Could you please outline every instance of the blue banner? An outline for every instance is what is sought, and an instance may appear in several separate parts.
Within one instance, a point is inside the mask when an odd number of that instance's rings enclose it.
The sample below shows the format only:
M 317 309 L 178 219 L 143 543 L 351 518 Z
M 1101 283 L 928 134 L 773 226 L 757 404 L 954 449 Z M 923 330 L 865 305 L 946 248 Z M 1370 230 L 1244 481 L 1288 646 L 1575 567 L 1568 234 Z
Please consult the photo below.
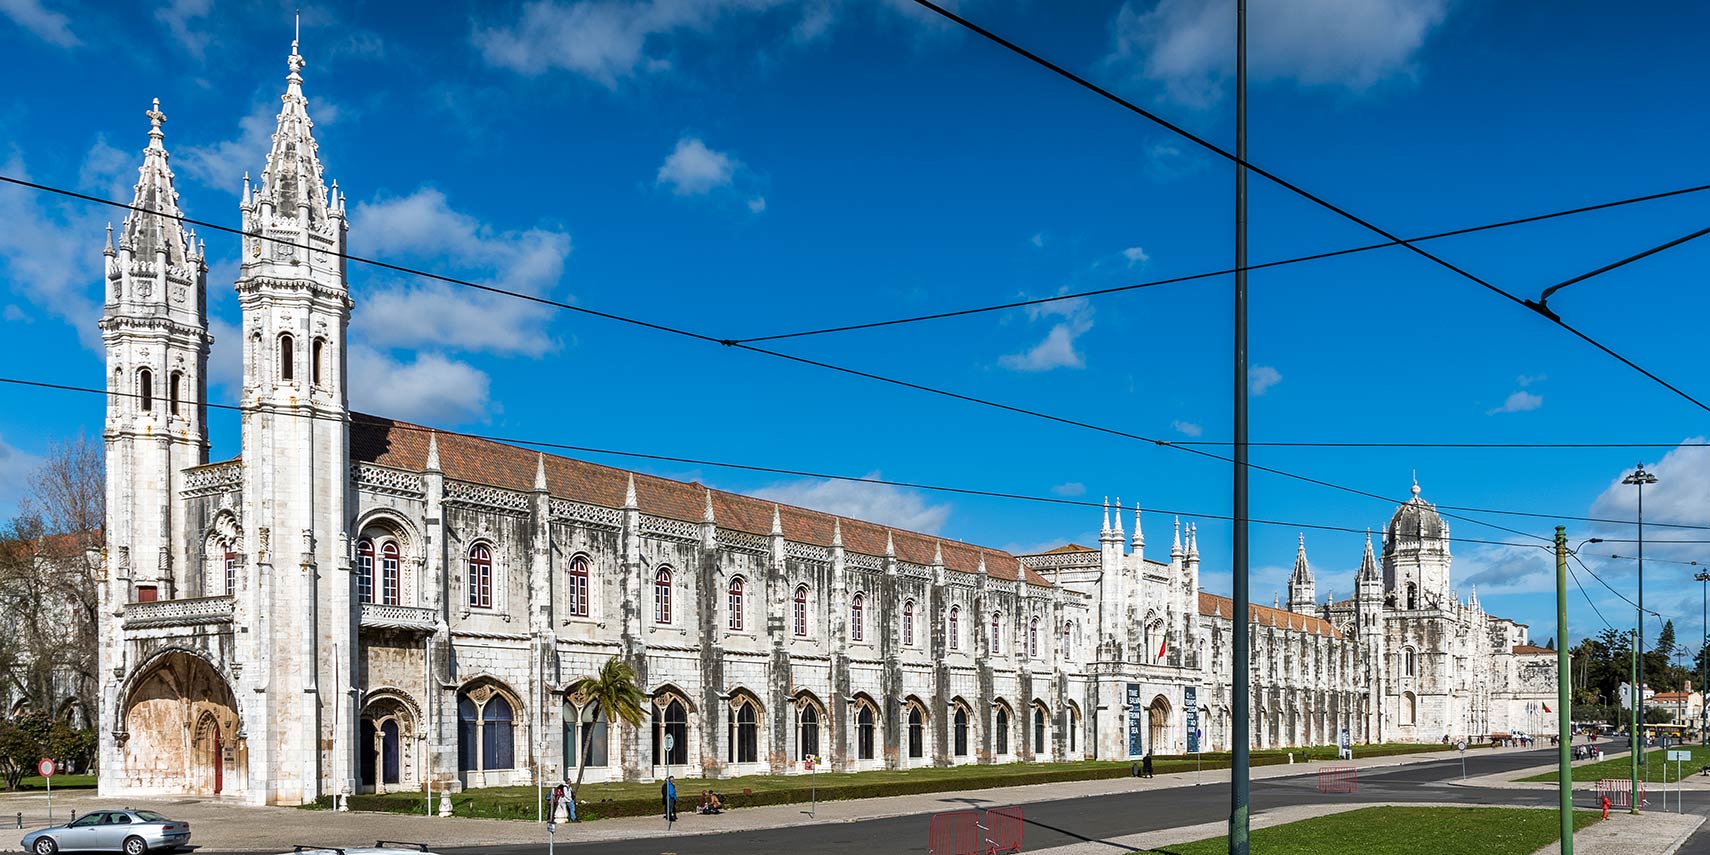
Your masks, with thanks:
M 1129 683 L 1126 687 L 1126 697 L 1128 712 L 1128 752 L 1130 757 L 1136 757 L 1143 754 L 1142 731 L 1141 684 Z
M 1197 691 L 1195 687 L 1186 687 L 1184 691 L 1184 702 L 1186 710 L 1185 720 L 1187 733 L 1187 753 L 1196 753 L 1200 752 L 1200 732 L 1199 711 L 1197 701 Z

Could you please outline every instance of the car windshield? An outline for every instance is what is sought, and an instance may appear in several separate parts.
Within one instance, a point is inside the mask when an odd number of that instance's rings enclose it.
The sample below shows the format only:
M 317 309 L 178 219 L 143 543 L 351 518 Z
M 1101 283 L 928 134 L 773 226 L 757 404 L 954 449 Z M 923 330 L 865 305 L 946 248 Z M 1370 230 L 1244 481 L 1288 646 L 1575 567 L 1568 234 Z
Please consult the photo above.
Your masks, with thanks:
M 68 827 L 85 827 L 95 825 L 101 823 L 104 819 L 106 814 L 99 812 L 92 812 L 70 823 Z
M 135 812 L 135 815 L 143 821 L 148 822 L 170 822 L 169 818 L 152 811 L 140 810 Z

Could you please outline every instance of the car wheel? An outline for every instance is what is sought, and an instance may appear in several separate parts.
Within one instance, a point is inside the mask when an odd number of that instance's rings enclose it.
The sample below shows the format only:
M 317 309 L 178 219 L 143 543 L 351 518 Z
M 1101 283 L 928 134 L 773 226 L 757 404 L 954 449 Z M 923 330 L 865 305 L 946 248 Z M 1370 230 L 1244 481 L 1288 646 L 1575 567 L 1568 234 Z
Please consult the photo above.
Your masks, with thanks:
M 145 841 L 139 837 L 133 836 L 125 839 L 123 846 L 124 855 L 147 855 L 148 849 Z
M 35 855 L 54 855 L 57 851 L 57 844 L 51 837 L 43 836 L 36 840 L 32 848 Z

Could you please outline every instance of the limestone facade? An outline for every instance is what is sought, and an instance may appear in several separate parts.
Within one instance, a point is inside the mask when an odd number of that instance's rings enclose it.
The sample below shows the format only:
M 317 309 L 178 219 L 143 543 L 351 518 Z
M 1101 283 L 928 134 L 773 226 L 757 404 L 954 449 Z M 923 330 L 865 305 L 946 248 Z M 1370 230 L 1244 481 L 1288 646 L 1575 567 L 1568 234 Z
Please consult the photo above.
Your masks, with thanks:
M 1529 666 L 1525 626 L 1493 618 L 1450 594 L 1447 528 L 1416 492 L 1385 535 L 1382 579 L 1369 542 L 1355 598 L 1318 603 L 1302 540 L 1287 609 L 1256 607 L 1237 617 L 1228 599 L 1202 592 L 1196 528 L 1175 523 L 1168 561 L 1147 559 L 1138 509 L 1129 539 L 1121 501 L 1106 511 L 1099 544 L 1024 556 L 350 412 L 344 360 L 352 301 L 344 269 L 345 197 L 325 183 L 294 42 L 277 130 L 258 185 L 243 184 L 244 256 L 235 286 L 243 313 L 242 455 L 210 464 L 203 401 L 208 347 L 203 249 L 181 226 L 156 105 L 133 213 L 107 248 L 107 292 L 109 520 L 102 595 L 100 785 L 105 794 L 197 793 L 292 805 L 333 793 L 520 784 L 565 778 L 649 780 L 671 772 L 714 776 L 998 763 L 1228 750 L 1231 622 L 1246 619 L 1253 634 L 1254 742 L 1263 747 L 1475 735 L 1510 726 L 1513 707 L 1552 692 Z M 613 656 L 632 665 L 651 703 L 639 727 L 610 721 L 566 689 Z

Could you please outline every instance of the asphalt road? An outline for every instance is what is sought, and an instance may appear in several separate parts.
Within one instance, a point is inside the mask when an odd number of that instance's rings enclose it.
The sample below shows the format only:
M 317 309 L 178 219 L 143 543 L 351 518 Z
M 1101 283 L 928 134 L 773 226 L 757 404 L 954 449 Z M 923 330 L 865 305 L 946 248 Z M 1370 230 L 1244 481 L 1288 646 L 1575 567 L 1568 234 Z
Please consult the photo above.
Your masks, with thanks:
M 856 822 L 713 834 L 690 834 L 612 842 L 558 845 L 576 855 L 690 855 L 739 852 L 748 855 L 874 855 L 878 853 L 923 853 L 927 852 L 929 814 Z M 1196 787 L 1177 787 L 1143 792 L 1025 803 L 1025 852 L 1086 841 L 1104 841 L 1136 833 L 1227 820 L 1230 794 L 1225 784 Z M 1278 807 L 1329 802 L 1452 802 L 1474 805 L 1555 805 L 1556 791 L 1470 788 L 1451 785 L 1462 776 L 1460 759 L 1451 758 L 1395 767 L 1361 769 L 1357 793 L 1324 795 L 1317 790 L 1315 773 L 1253 782 L 1252 801 L 1255 812 Z M 1474 777 L 1550 763 L 1555 751 L 1548 747 L 1526 751 L 1468 752 L 1467 774 Z M 540 844 L 446 850 L 469 855 L 539 855 Z M 1682 853 L 1710 855 L 1710 835 L 1699 834 Z M 1580 807 L 1593 808 L 1589 792 L 1576 794 Z M 1127 847 L 1110 843 L 1111 853 L 1127 852 Z

